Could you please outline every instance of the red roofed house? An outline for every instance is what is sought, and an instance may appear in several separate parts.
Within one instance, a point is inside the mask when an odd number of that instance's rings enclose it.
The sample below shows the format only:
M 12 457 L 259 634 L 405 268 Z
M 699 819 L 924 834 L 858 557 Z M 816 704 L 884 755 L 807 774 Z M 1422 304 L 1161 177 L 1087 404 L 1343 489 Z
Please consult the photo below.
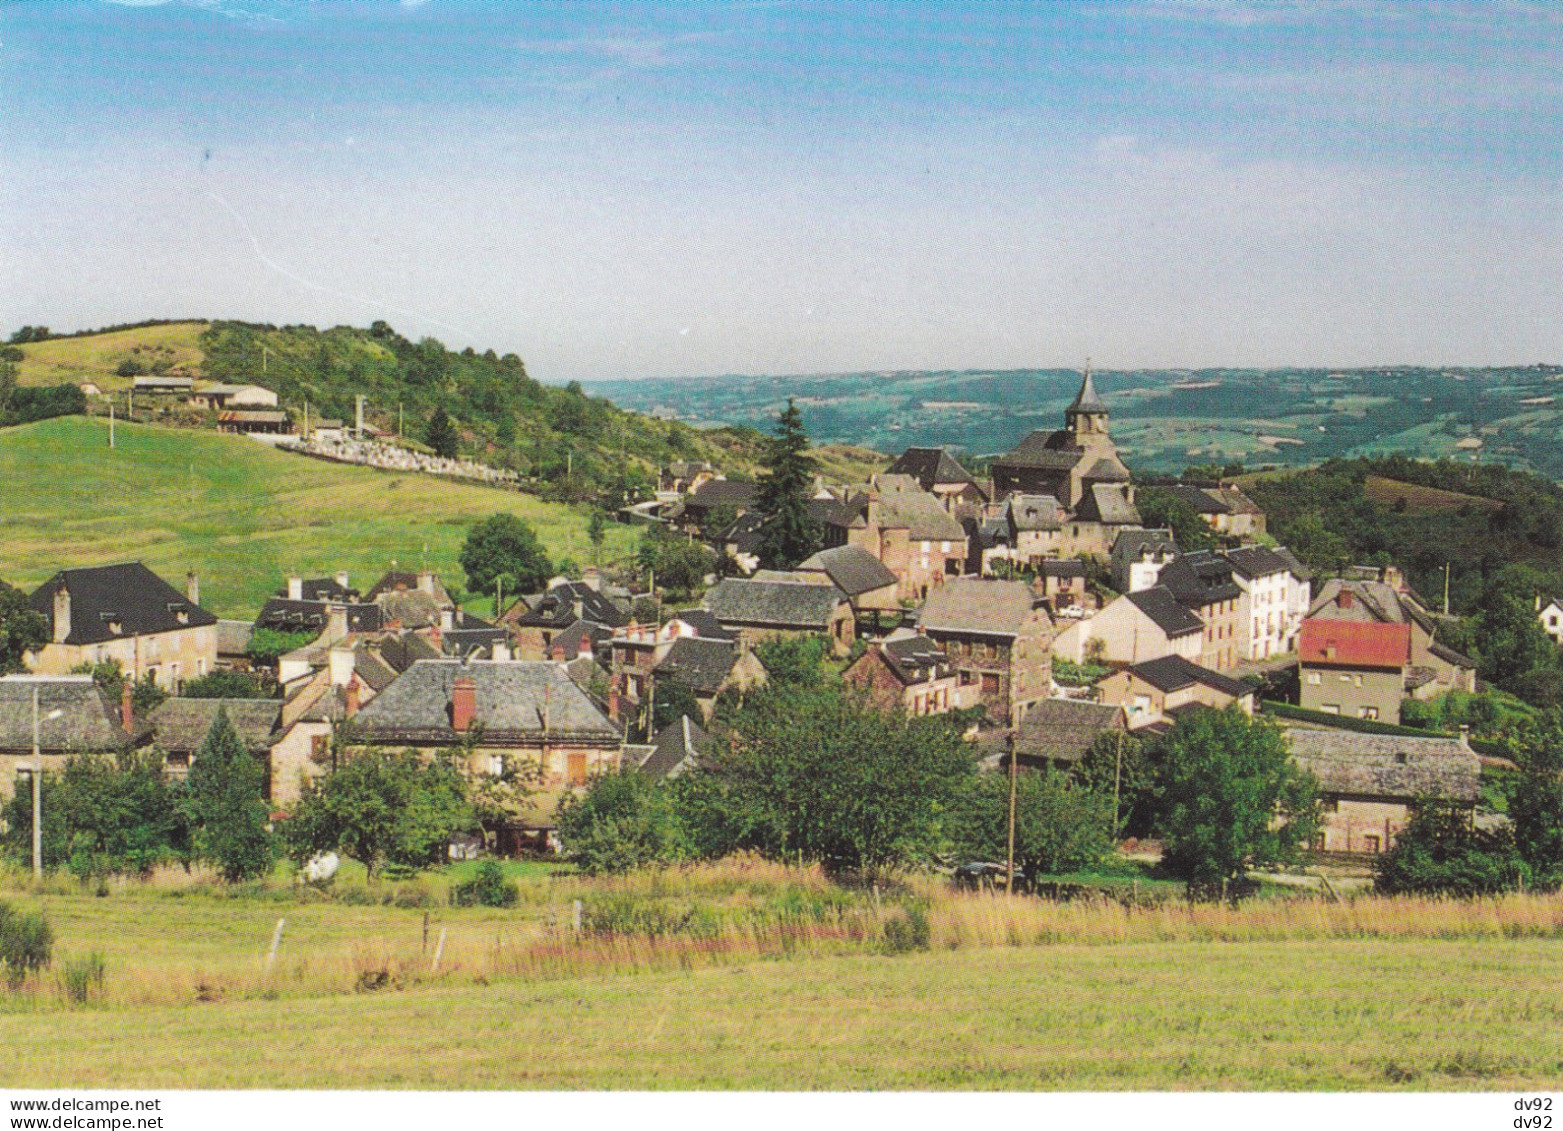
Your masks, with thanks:
M 1319 711 L 1398 724 L 1400 720 L 1400 705 L 1405 693 L 1405 672 L 1411 656 L 1411 629 L 1407 623 L 1320 619 L 1304 620 L 1299 643 L 1302 707 Z

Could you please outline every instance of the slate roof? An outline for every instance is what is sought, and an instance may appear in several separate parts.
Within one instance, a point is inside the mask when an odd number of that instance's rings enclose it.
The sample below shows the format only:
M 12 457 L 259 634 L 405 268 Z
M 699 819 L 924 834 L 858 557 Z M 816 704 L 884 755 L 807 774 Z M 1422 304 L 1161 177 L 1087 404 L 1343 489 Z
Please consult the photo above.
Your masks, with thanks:
M 739 659 L 739 651 L 734 642 L 685 637 L 676 639 L 654 670 L 655 674 L 671 679 L 702 695 L 716 695 Z
M 947 512 L 936 497 L 920 489 L 882 491 L 877 500 L 877 519 L 881 528 L 907 529 L 909 539 L 932 541 L 965 541 L 965 533 L 959 522 Z
M 679 613 L 673 618 L 682 622 L 694 629 L 696 636 L 705 639 L 726 641 L 734 639 L 735 635 L 722 627 L 720 623 L 712 613 L 705 609 L 691 609 Z
M 1083 477 L 1086 481 L 1103 482 L 1128 482 L 1132 479 L 1129 471 L 1118 460 L 1106 457 L 1101 457 L 1086 471 Z
M 806 506 L 810 518 L 824 526 L 832 526 L 841 529 L 861 528 L 865 525 L 864 514 L 869 498 L 866 492 L 859 491 L 851 494 L 845 499 L 811 499 Z
M 1402 624 L 1312 618 L 1303 621 L 1298 646 L 1299 658 L 1302 665 L 1353 668 L 1401 669 L 1410 659 L 1410 626 Z
M 1138 528 L 1118 531 L 1111 552 L 1114 560 L 1137 559 L 1146 553 L 1177 554 L 1178 547 L 1170 529 L 1156 528 L 1151 529 Z
M 1028 585 L 1019 581 L 970 578 L 954 578 L 929 593 L 919 617 L 919 625 L 925 631 L 945 631 L 1014 637 L 1021 631 L 1037 606 L 1037 599 Z
M 562 647 L 565 660 L 574 660 L 584 654 L 589 658 L 593 658 L 597 647 L 612 639 L 613 628 L 596 622 L 585 620 L 575 620 L 558 631 L 549 646 L 550 653 L 554 646 Z M 591 646 L 583 653 L 580 646 L 583 635 L 590 638 Z
M 1233 567 L 1219 555 L 1209 550 L 1201 550 L 1179 555 L 1165 565 L 1158 575 L 1158 584 L 1168 589 L 1179 602 L 1188 606 L 1199 607 L 1241 597 L 1242 591 L 1232 578 Z
M 1323 582 L 1308 613 L 1309 617 L 1325 617 L 1336 620 L 1377 621 L 1388 623 L 1415 623 L 1430 635 L 1436 631 L 1436 623 L 1426 611 L 1391 585 L 1375 580 L 1347 580 L 1332 578 Z M 1342 593 L 1349 593 L 1351 604 L 1343 606 L 1339 603 Z
M 500 620 L 521 627 L 563 628 L 580 619 L 611 627 L 621 627 L 629 623 L 630 615 L 607 596 L 583 582 L 575 581 L 553 586 L 544 593 L 523 599 L 526 611 L 521 611 L 521 605 L 513 606 Z
M 1086 577 L 1086 563 L 1081 559 L 1046 559 L 1041 564 L 1042 576 L 1056 578 Z
M 1303 581 L 1308 581 L 1312 579 L 1313 573 L 1288 547 L 1278 546 L 1272 551 L 1284 561 L 1294 576 Z
M 1340 729 L 1289 727 L 1286 734 L 1295 761 L 1318 778 L 1323 793 L 1414 801 L 1425 796 L 1473 803 L 1478 797 L 1480 761 L 1459 739 L 1366 734 Z
M 302 579 L 300 598 L 306 601 L 328 601 L 358 603 L 362 598 L 356 589 L 339 584 L 333 576 L 328 578 Z M 276 596 L 286 598 L 289 590 L 284 586 L 276 592 Z
M 406 671 L 415 663 L 420 660 L 441 658 L 441 654 L 430 641 L 412 632 L 404 632 L 396 636 L 388 638 L 379 642 L 379 653 L 387 665 L 399 674 Z
M 756 553 L 759 548 L 762 528 L 767 517 L 753 511 L 749 511 L 739 516 L 727 530 L 718 535 L 715 541 L 725 546 L 732 545 L 737 553 Z
M 354 671 L 361 681 L 377 693 L 393 682 L 398 673 L 374 650 L 360 644 L 355 648 Z
M 1237 699 L 1252 693 L 1253 689 L 1239 681 L 1195 663 L 1179 655 L 1170 655 L 1130 666 L 1129 672 L 1166 694 L 1196 685 L 1202 685 Z
M 727 506 L 739 510 L 750 510 L 756 505 L 757 487 L 754 483 L 722 479 L 707 481 L 687 498 L 685 504 L 686 510 L 692 509 L 706 511 L 722 506 Z
M 381 610 L 382 622 L 400 621 L 403 627 L 410 629 L 428 627 L 441 622 L 443 609 L 450 607 L 434 596 L 420 590 L 394 590 L 383 593 L 377 598 L 377 607 Z
M 1292 565 L 1279 554 L 1265 547 L 1253 546 L 1226 551 L 1223 556 L 1231 565 L 1235 573 L 1245 578 L 1252 579 L 1284 571 L 1289 571 Z
M 926 636 L 904 629 L 897 629 L 878 646 L 889 668 L 902 684 L 908 686 L 940 678 L 949 664 L 948 656 L 940 646 Z
M 248 752 L 257 756 L 268 756 L 280 725 L 283 704 L 280 700 L 202 699 L 172 697 L 166 700 L 151 712 L 148 720 L 153 730 L 155 746 L 169 753 L 191 753 L 199 747 L 211 728 L 220 710 L 225 712 L 236 733 Z
M 89 676 L 65 676 L 48 678 L 30 677 L 0 677 L 0 752 L 31 754 L 33 738 L 32 688 L 38 688 L 40 751 L 47 754 L 117 752 L 130 746 L 130 738 L 119 724 L 118 704 L 111 704 Z M 47 716 L 57 709 L 63 714 L 52 721 Z
M 1073 763 L 1083 758 L 1097 738 L 1108 731 L 1127 729 L 1123 707 L 1074 699 L 1048 698 L 1033 704 L 1022 713 L 1015 729 L 1012 749 L 1022 760 L 1031 759 Z
M 272 597 L 264 604 L 253 625 L 253 629 L 279 631 L 287 633 L 305 631 L 322 632 L 328 625 L 330 608 L 334 602 L 310 600 L 291 600 L 286 598 Z M 382 607 L 376 604 L 346 604 L 348 632 L 379 632 L 383 625 Z
M 1204 622 L 1180 603 L 1165 586 L 1157 585 L 1129 594 L 1125 597 L 1170 637 L 1203 631 Z
M 366 601 L 375 601 L 385 594 L 401 590 L 408 591 L 418 590 L 419 573 L 413 572 L 390 570 L 363 596 Z M 432 580 L 433 595 L 438 602 L 447 605 L 451 603 L 441 580 L 436 575 Z
M 703 604 L 724 626 L 735 625 L 803 629 L 821 632 L 825 631 L 838 606 L 848 598 L 836 587 L 797 582 L 766 582 L 728 578 L 722 580 L 706 594 Z
M 1202 515 L 1218 515 L 1231 513 L 1231 509 L 1227 504 L 1210 492 L 1195 486 L 1184 484 L 1175 484 L 1164 489 L 1169 493 Z
M 1066 517 L 1066 511 L 1053 495 L 1011 493 L 1005 501 L 1006 514 L 1010 525 L 1017 531 L 1050 530 L 1060 529 Z
M 1082 385 L 1075 399 L 1070 406 L 1071 411 L 1076 410 L 1098 412 L 1106 412 L 1108 407 L 1096 392 L 1089 368 L 1083 376 Z
M 994 462 L 995 469 L 1007 466 L 1062 470 L 1072 469 L 1084 457 L 1084 449 L 1075 443 L 1071 434 L 1065 430 L 1050 431 L 1039 429 L 1028 434 L 1009 454 Z
M 450 713 L 452 686 L 459 677 L 470 677 L 476 685 L 475 725 L 482 725 L 484 746 L 535 744 L 543 739 L 546 713 L 548 737 L 557 740 L 577 740 L 619 745 L 621 732 L 594 705 L 559 663 L 543 662 L 458 661 L 454 660 L 419 660 L 363 708 L 354 719 L 357 732 L 365 742 L 386 745 L 401 743 L 454 744 L 463 737 L 452 729 Z
M 1429 651 L 1438 658 L 1454 666 L 1475 670 L 1477 665 L 1474 660 L 1434 640 L 1429 645 Z
M 909 475 L 917 481 L 922 489 L 931 491 L 936 484 L 968 484 L 980 487 L 970 474 L 944 447 L 908 447 L 887 471 L 892 474 Z
M 64 643 L 72 645 L 97 644 L 121 638 L 181 630 L 190 627 L 217 625 L 217 617 L 196 605 L 138 561 L 108 566 L 65 570 L 57 573 L 31 594 L 28 605 L 45 617 L 49 639 L 53 641 L 55 593 L 63 587 L 70 595 L 70 632 Z M 109 627 L 116 622 L 122 629 L 117 635 Z
M 247 652 L 253 633 L 253 625 L 246 621 L 218 619 L 217 651 L 220 656 L 241 655 Z
M 797 567 L 799 571 L 823 571 L 835 585 L 851 598 L 898 583 L 897 578 L 879 559 L 860 547 L 843 546 L 823 550 L 811 556 Z
M 1142 519 L 1135 505 L 1131 502 L 1127 491 L 1123 486 L 1113 483 L 1092 483 L 1084 493 L 1076 512 L 1079 518 L 1108 525 L 1139 525 Z
M 697 765 L 700 756 L 710 753 L 714 746 L 714 739 L 686 714 L 664 728 L 655 736 L 651 753 L 639 764 L 642 771 L 655 778 L 673 777 Z

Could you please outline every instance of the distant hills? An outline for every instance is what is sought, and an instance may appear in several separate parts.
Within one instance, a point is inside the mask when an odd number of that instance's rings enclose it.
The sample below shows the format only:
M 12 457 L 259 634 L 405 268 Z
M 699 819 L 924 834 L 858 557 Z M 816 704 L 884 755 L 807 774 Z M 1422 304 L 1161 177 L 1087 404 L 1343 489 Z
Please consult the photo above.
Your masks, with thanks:
M 1563 368 L 1552 364 L 1502 368 L 1239 369 L 1096 371 L 1096 387 L 1111 405 L 1113 436 L 1128 465 L 1143 474 L 1172 474 L 1191 464 L 1243 462 L 1249 465 L 1303 466 L 1331 458 L 1399 454 L 1501 464 L 1563 479 Z M 1080 380 L 1079 371 L 1058 370 L 869 372 L 843 375 L 656 379 L 595 383 L 590 388 L 624 406 L 698 427 L 759 423 L 772 418 L 789 396 L 796 399 L 811 435 L 821 442 L 853 442 L 894 454 L 911 445 L 949 445 L 977 457 L 1005 452 L 1034 427 L 1056 427 Z

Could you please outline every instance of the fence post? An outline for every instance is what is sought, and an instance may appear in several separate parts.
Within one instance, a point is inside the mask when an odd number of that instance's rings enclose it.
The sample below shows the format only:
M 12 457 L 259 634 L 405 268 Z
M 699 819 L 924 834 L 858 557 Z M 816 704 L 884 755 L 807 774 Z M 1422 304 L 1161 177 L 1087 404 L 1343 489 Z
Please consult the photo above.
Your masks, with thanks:
M 582 930 L 583 910 L 583 905 L 580 899 L 573 900 L 572 915 L 572 922 L 574 931 L 578 933 Z
M 285 917 L 279 919 L 274 929 L 266 962 L 266 966 L 269 971 L 274 963 L 283 934 L 285 922 Z
M 442 927 L 437 943 L 431 966 L 431 972 L 437 972 L 442 956 L 447 934 L 447 929 Z

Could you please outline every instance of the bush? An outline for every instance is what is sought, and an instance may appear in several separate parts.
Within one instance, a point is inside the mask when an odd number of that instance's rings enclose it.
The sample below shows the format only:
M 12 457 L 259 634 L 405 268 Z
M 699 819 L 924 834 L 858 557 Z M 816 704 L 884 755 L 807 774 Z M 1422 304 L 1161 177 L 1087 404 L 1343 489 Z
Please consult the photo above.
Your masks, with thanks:
M 94 952 L 85 956 L 77 956 L 66 960 L 60 978 L 61 987 L 67 1000 L 75 1004 L 86 1004 L 94 994 L 101 994 L 105 978 L 105 963 L 101 954 Z
M 891 954 L 900 954 L 929 949 L 931 934 L 925 908 L 917 903 L 910 903 L 903 907 L 901 913 L 885 921 L 883 925 L 885 952 Z
M 585 795 L 566 797 L 558 812 L 558 832 L 572 859 L 588 874 L 619 873 L 646 866 L 675 862 L 688 856 L 686 837 L 668 789 L 633 766 L 598 777 Z
M 1449 802 L 1425 801 L 1410 824 L 1397 837 L 1393 848 L 1375 861 L 1375 890 L 1382 894 L 1436 894 L 1469 897 L 1493 894 L 1517 888 L 1526 880 L 1528 871 L 1509 836 L 1475 829 L 1468 812 Z
M 452 906 L 511 907 L 520 899 L 519 886 L 507 877 L 503 868 L 498 862 L 490 860 L 480 863 L 474 876 L 470 879 L 454 886 L 449 894 Z
M 50 965 L 54 933 L 42 913 L 25 913 L 16 911 L 4 903 L 0 903 L 0 966 L 4 967 L 7 982 L 14 990 L 29 975 Z

